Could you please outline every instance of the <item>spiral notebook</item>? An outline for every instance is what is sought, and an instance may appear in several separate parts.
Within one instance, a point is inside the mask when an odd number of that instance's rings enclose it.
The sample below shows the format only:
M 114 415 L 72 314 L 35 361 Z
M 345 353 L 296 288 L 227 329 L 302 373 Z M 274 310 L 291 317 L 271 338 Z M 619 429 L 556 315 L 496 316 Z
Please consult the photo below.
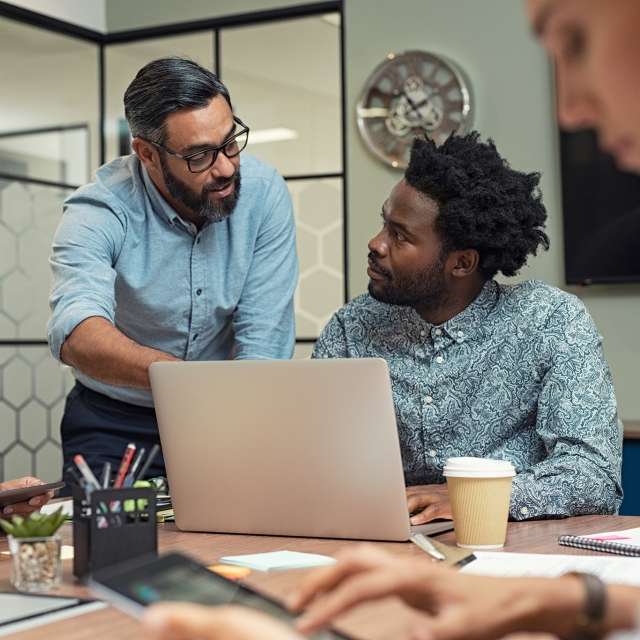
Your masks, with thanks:
M 578 548 L 629 556 L 640 556 L 640 528 L 635 528 L 626 530 L 598 533 L 578 536 L 570 535 L 561 535 L 558 540 L 559 544 Z

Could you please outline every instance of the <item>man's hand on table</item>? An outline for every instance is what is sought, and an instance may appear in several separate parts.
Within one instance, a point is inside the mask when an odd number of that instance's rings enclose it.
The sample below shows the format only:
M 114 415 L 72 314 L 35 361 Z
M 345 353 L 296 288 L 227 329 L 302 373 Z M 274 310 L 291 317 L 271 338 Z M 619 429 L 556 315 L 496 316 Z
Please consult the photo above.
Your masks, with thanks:
M 33 497 L 26 502 L 18 503 L 6 506 L 2 510 L 2 516 L 20 515 L 23 516 L 38 510 L 42 505 L 46 504 L 53 495 L 51 492 L 45 492 L 44 494 Z M 23 477 L 21 478 L 0 483 L 0 491 L 4 491 L 44 484 L 40 479 L 33 477 Z
M 436 485 L 420 485 L 410 486 L 406 488 L 408 509 L 411 516 L 411 525 L 417 525 L 424 524 L 439 518 L 452 518 L 450 503 L 446 484 L 438 484 Z
M 395 596 L 420 613 L 409 636 L 413 640 L 493 640 L 517 631 L 554 632 L 561 637 L 569 637 L 575 630 L 575 620 L 583 605 L 584 595 L 581 583 L 571 576 L 554 579 L 532 578 L 500 578 L 466 575 L 427 559 L 399 558 L 370 545 L 362 545 L 337 556 L 338 564 L 312 572 L 287 602 L 293 611 L 306 610 L 296 623 L 303 634 L 310 634 L 331 624 L 339 615 L 364 602 Z
M 183 603 L 154 605 L 146 612 L 143 618 L 144 637 L 150 640 L 299 640 L 303 638 L 291 628 L 267 614 L 244 607 L 228 605 L 216 607 Z

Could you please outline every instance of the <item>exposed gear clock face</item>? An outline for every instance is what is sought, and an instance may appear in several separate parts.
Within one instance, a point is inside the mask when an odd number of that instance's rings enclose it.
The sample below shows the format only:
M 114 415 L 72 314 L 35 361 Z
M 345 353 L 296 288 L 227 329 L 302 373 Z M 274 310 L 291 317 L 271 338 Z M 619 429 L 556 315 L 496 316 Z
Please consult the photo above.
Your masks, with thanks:
M 420 51 L 409 51 L 398 54 L 390 53 L 368 78 L 357 104 L 357 119 L 360 132 L 368 148 L 379 158 L 392 167 L 402 169 L 407 166 L 412 142 L 416 136 L 427 136 L 440 145 L 453 133 L 465 133 L 471 127 L 472 111 L 470 86 L 462 70 L 452 62 L 438 55 Z

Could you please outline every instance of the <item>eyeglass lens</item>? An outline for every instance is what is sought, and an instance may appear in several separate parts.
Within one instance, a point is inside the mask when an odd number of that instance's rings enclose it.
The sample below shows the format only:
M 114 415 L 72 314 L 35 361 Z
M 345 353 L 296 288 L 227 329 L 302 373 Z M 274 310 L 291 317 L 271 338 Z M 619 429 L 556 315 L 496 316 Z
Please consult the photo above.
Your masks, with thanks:
M 215 162 L 219 150 L 215 149 L 210 149 L 189 158 L 188 163 L 190 171 L 195 172 L 203 171 L 209 168 Z M 248 131 L 244 131 L 239 134 L 220 149 L 228 158 L 236 157 L 246 146 L 248 141 Z

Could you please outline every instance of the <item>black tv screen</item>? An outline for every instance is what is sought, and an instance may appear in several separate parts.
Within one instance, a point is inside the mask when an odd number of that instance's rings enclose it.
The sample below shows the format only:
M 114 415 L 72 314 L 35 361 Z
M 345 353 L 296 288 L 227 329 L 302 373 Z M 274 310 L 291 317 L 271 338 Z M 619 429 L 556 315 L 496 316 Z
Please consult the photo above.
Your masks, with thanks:
M 567 284 L 583 284 L 640 282 L 640 177 L 617 169 L 612 158 L 598 149 L 595 133 L 588 131 L 560 133 L 565 257 L 565 276 Z

